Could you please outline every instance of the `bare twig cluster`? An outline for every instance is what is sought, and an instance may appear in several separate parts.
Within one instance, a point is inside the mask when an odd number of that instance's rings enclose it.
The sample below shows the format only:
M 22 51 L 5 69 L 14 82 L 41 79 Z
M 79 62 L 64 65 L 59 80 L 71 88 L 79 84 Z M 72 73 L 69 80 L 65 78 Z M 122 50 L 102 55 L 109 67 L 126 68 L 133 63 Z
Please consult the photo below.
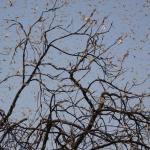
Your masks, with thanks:
M 92 19 L 95 11 L 95 9 L 91 14 L 78 29 L 70 31 L 68 27 L 72 26 L 73 22 L 65 28 L 61 25 L 55 24 L 55 20 L 57 17 L 56 12 L 64 6 L 58 6 L 56 1 L 51 9 L 42 12 L 41 16 L 31 25 L 29 29 L 25 29 L 23 24 L 15 20 L 8 20 L 10 24 L 9 28 L 17 27 L 20 40 L 13 51 L 11 63 L 17 62 L 17 53 L 21 59 L 21 70 L 11 75 L 7 76 L 0 81 L 1 86 L 6 83 L 11 79 L 21 81 L 21 85 L 13 98 L 12 96 L 12 102 L 9 107 L 8 112 L 4 112 L 4 110 L 0 109 L 0 146 L 4 149 L 29 149 L 33 150 L 42 149 L 69 150 L 86 149 L 93 150 L 106 148 L 117 149 L 150 150 L 149 139 L 150 112 L 142 107 L 144 100 L 148 98 L 149 94 L 139 94 L 132 92 L 136 85 L 126 86 L 123 87 L 115 83 L 119 82 L 119 77 L 123 75 L 124 71 L 122 66 L 124 60 L 124 56 L 118 65 L 113 61 L 114 57 L 109 55 L 112 48 L 118 44 L 118 40 L 123 39 L 123 37 L 114 40 L 114 43 L 107 46 L 103 42 L 105 35 L 109 34 L 112 24 L 103 31 L 102 29 L 108 17 L 105 17 L 100 23 L 96 20 Z M 17 121 L 13 121 L 13 114 L 17 111 L 16 107 L 22 93 L 28 88 L 32 90 L 32 84 L 37 86 L 35 88 L 37 92 L 36 97 L 37 104 L 35 107 L 36 111 L 30 116 L 30 120 L 26 117 L 22 118 Z M 77 41 L 83 40 L 83 44 L 81 49 L 66 50 L 61 43 L 67 43 L 71 46 L 70 41 Z M 40 23 L 46 26 L 38 30 L 36 37 L 34 37 L 35 31 Z M 56 61 L 50 57 L 53 55 L 56 59 Z M 48 13 L 51 17 L 45 17 Z M 58 36 L 52 35 L 58 33 Z

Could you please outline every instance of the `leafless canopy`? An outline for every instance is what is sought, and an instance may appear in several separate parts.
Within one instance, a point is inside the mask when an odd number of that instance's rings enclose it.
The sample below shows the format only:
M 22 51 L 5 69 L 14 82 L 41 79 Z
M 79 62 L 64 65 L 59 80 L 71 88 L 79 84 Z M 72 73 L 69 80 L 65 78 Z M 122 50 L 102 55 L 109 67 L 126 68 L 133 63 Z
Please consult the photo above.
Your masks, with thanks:
M 35 150 L 40 149 L 75 150 L 80 149 L 84 150 L 109 149 L 131 149 L 150 150 L 150 144 L 149 138 L 150 112 L 144 106 L 144 100 L 149 98 L 149 95 L 145 93 L 140 94 L 134 91 L 134 87 L 139 86 L 134 83 L 130 84 L 120 85 L 120 77 L 124 75 L 123 63 L 127 54 L 124 55 L 120 61 L 116 62 L 113 54 L 112 49 L 118 45 L 124 38 L 123 36 L 106 46 L 104 43 L 104 38 L 112 28 L 112 23 L 104 29 L 102 28 L 107 20 L 107 17 L 100 21 L 93 19 L 95 9 L 88 17 L 84 18 L 83 24 L 75 28 L 71 28 L 74 23 L 73 21 L 66 27 L 54 23 L 57 18 L 56 12 L 63 8 L 63 5 L 57 5 L 57 0 L 51 9 L 42 12 L 41 16 L 27 29 L 23 24 L 15 20 L 6 20 L 9 24 L 9 29 L 15 28 L 20 39 L 12 53 L 11 62 L 14 65 L 19 64 L 22 68 L 15 73 L 0 79 L 0 86 L 14 80 L 20 85 L 16 91 L 15 96 L 13 96 L 8 111 L 0 110 L 0 145 L 2 149 L 27 149 Z M 19 109 L 17 106 L 18 102 L 22 100 L 22 106 L 26 100 L 26 96 L 20 97 L 24 92 L 31 96 L 29 103 L 24 107 L 29 107 L 34 104 L 33 110 L 30 116 L 18 117 L 17 122 L 14 115 Z M 76 48 L 74 48 L 74 42 L 77 43 Z M 42 27 L 38 28 L 40 24 Z M 19 59 L 22 61 L 18 63 Z

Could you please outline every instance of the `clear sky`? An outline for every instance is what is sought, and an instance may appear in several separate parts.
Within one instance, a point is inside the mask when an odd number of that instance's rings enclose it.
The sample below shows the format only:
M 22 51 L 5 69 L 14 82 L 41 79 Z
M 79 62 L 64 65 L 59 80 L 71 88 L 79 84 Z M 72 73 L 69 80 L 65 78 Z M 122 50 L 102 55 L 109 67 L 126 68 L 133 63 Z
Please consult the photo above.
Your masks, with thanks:
M 105 44 L 110 45 L 114 41 L 120 36 L 124 34 L 128 35 L 124 42 L 113 48 L 113 55 L 117 55 L 118 59 L 124 54 L 128 51 L 129 53 L 128 57 L 124 65 L 127 71 L 124 77 L 125 79 L 124 83 L 133 79 L 134 79 L 140 82 L 147 78 L 147 82 L 138 89 L 140 92 L 149 91 L 150 89 L 150 37 L 150 0 L 66 0 L 67 5 L 58 12 L 58 21 L 66 27 L 73 19 L 73 25 L 71 29 L 76 29 L 82 22 L 84 17 L 89 16 L 93 9 L 97 9 L 94 18 L 100 20 L 104 17 L 108 16 L 108 24 L 114 22 L 111 30 L 105 38 Z M 20 63 L 15 64 L 14 66 L 10 65 L 10 56 L 4 54 L 9 52 L 13 50 L 19 37 L 17 36 L 15 28 L 8 29 L 8 26 L 5 19 L 16 19 L 22 23 L 27 28 L 34 22 L 39 15 L 45 8 L 50 7 L 50 3 L 47 7 L 47 2 L 46 0 L 12 0 L 12 7 L 9 0 L 0 0 L 1 3 L 0 8 L 0 73 L 0 80 L 2 80 L 6 75 L 10 75 L 18 71 L 20 67 Z M 12 80 L 5 84 L 0 84 L 0 104 L 6 111 L 8 108 L 13 96 L 14 96 L 19 83 L 16 83 L 16 80 Z M 25 107 L 30 103 L 30 106 L 35 105 L 29 101 L 31 98 L 31 93 L 29 89 L 24 92 L 21 99 L 27 99 L 21 101 L 17 103 L 21 108 L 26 109 Z M 71 43 L 66 46 L 67 43 L 64 43 L 64 47 L 68 48 L 73 47 L 74 49 L 83 44 L 77 42 Z M 22 61 L 18 55 L 16 60 L 19 62 Z M 53 34 L 57 37 L 58 33 Z M 147 104 L 150 104 L 148 101 Z M 60 60 L 63 62 L 64 60 Z

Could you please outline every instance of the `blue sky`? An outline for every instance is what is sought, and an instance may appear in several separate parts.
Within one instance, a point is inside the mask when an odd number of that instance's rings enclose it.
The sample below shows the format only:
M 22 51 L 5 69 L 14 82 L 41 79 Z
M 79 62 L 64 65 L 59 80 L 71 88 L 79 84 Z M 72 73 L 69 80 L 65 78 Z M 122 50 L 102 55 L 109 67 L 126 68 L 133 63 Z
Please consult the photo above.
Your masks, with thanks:
M 83 16 L 89 16 L 93 9 L 96 9 L 96 12 L 93 18 L 94 18 L 100 21 L 105 17 L 108 16 L 107 24 L 113 23 L 111 31 L 106 35 L 105 40 L 105 44 L 109 45 L 115 41 L 118 37 L 124 34 L 128 35 L 126 39 L 122 42 L 124 43 L 118 45 L 113 48 L 112 55 L 116 55 L 118 59 L 124 54 L 128 51 L 129 55 L 125 62 L 124 66 L 127 72 L 122 78 L 125 78 L 125 81 L 121 81 L 124 85 L 127 81 L 131 81 L 134 79 L 142 83 L 143 79 L 147 79 L 147 81 L 139 88 L 136 89 L 141 92 L 149 91 L 150 87 L 149 85 L 150 81 L 149 77 L 150 73 L 150 21 L 150 1 L 146 0 L 113 0 L 109 1 L 101 0 L 65 0 L 69 3 L 57 13 L 57 21 L 65 26 L 67 26 L 73 19 L 73 25 L 70 30 L 76 29 L 83 21 Z M 0 52 L 4 54 L 14 49 L 16 42 L 19 38 L 16 32 L 15 28 L 7 29 L 8 25 L 4 19 L 16 19 L 24 25 L 26 29 L 34 22 L 41 12 L 41 11 L 45 9 L 47 2 L 46 0 L 40 1 L 42 0 L 12 0 L 13 6 L 10 7 L 9 1 L 5 0 L 1 0 L 0 13 L 0 42 L 1 44 L 0 48 Z M 19 84 L 16 80 L 12 80 L 5 84 L 0 85 L 0 103 L 7 111 L 12 98 L 15 94 L 17 87 L 18 89 Z M 0 80 L 2 80 L 6 75 L 14 73 L 20 68 L 20 63 L 16 63 L 15 65 L 10 65 L 11 56 L 5 55 L 0 55 Z M 32 96 L 34 96 L 34 90 L 31 95 L 30 89 L 27 89 L 22 96 L 21 101 L 17 103 L 18 107 L 25 108 L 29 103 Z M 73 43 L 69 43 L 62 44 L 63 47 L 77 49 L 78 47 L 82 47 L 82 43 L 77 40 Z M 21 61 L 19 53 L 16 57 L 17 62 Z M 36 103 L 30 103 L 31 108 Z M 58 37 L 58 33 L 54 33 L 54 36 Z M 62 63 L 66 60 L 61 59 Z M 54 60 L 59 63 L 58 59 Z M 47 6 L 50 7 L 51 3 Z M 10 86 L 11 90 L 9 91 Z M 148 101 L 147 104 L 150 104 Z M 117 83 L 120 87 L 119 83 Z M 29 100 L 22 100 L 27 99 Z

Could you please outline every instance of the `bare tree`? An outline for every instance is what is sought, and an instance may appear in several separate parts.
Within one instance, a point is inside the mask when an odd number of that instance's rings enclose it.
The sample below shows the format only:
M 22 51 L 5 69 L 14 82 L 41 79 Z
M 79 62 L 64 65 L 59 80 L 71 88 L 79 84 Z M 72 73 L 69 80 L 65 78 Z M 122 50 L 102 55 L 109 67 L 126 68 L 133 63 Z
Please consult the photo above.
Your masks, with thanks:
M 2 87 L 6 84 L 15 81 L 19 85 L 14 97 L 12 93 L 11 102 L 8 111 L 0 110 L 0 143 L 1 149 L 27 149 L 35 150 L 39 149 L 43 150 L 47 149 L 68 150 L 87 149 L 91 150 L 102 149 L 118 149 L 136 150 L 140 149 L 146 150 L 150 149 L 149 133 L 150 117 L 150 113 L 144 105 L 144 101 L 150 97 L 149 93 L 138 93 L 133 89 L 138 86 L 135 82 L 130 83 L 126 82 L 125 86 L 120 85 L 120 77 L 124 76 L 124 71 L 123 64 L 129 53 L 125 53 L 119 61 L 115 62 L 115 54 L 111 52 L 113 48 L 123 41 L 126 35 L 121 36 L 108 45 L 104 45 L 104 37 L 108 35 L 112 28 L 112 23 L 103 28 L 108 19 L 106 16 L 100 21 L 94 19 L 95 11 L 94 9 L 88 17 L 84 17 L 84 21 L 77 29 L 71 29 L 74 22 L 72 21 L 69 25 L 65 27 L 60 24 L 56 24 L 57 17 L 56 12 L 63 9 L 65 3 L 60 3 L 56 0 L 52 7 L 42 12 L 38 19 L 27 29 L 22 23 L 16 20 L 6 20 L 9 25 L 8 30 L 15 29 L 19 38 L 19 41 L 14 49 L 7 55 L 11 56 L 11 65 L 22 68 L 14 74 L 7 75 L 2 79 L 0 79 L 0 86 Z M 16 121 L 15 114 L 19 113 L 17 106 L 21 99 L 26 100 L 26 94 L 32 95 L 34 90 L 34 100 L 32 96 L 25 107 L 30 107 L 31 103 L 34 103 L 33 113 L 27 117 L 26 115 Z M 77 49 L 72 46 L 75 42 L 79 44 Z M 23 92 L 25 93 L 22 99 Z

